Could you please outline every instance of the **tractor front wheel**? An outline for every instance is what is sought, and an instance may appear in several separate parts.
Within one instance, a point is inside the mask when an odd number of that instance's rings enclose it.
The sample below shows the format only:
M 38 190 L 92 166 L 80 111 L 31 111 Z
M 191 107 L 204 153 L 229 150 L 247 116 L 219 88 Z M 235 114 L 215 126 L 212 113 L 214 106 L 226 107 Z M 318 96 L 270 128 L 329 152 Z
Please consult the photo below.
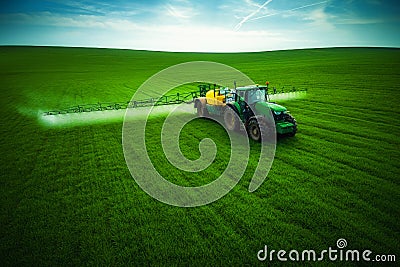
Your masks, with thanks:
M 287 134 L 287 135 L 291 137 L 295 136 L 295 135 L 297 132 L 297 123 L 295 119 L 289 114 L 287 114 L 286 121 L 291 123 L 295 126 L 293 126 L 293 130 L 292 132 Z

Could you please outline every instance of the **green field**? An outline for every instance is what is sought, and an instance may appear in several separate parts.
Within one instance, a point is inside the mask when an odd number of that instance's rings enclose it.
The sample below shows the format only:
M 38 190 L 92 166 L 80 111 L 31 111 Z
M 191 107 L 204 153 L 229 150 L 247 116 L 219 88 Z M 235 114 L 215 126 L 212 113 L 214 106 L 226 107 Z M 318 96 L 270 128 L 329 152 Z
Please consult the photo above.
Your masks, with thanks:
M 312 249 L 316 251 L 335 247 L 338 238 L 346 238 L 349 249 L 370 250 L 375 254 L 391 254 L 400 257 L 400 182 L 400 109 L 400 49 L 360 48 L 319 49 L 231 54 L 175 53 L 100 49 L 32 47 L 0 47 L 1 170 L 0 253 L 2 265 L 167 265 L 258 265 L 257 252 L 266 245 L 273 250 Z M 257 157 L 258 145 L 252 143 L 253 156 L 245 175 L 234 189 L 219 201 L 198 208 L 182 208 L 170 206 L 157 201 L 142 191 L 131 176 L 125 162 L 122 147 L 122 121 L 115 119 L 94 123 L 50 127 L 39 123 L 38 114 L 43 111 L 73 106 L 78 104 L 129 100 L 140 85 L 156 72 L 175 64 L 195 60 L 212 61 L 226 64 L 238 69 L 260 84 L 269 79 L 271 86 L 308 88 L 307 98 L 278 102 L 288 108 L 298 121 L 298 134 L 293 138 L 278 139 L 274 162 L 266 180 L 254 194 L 247 191 Z M 183 154 L 192 159 L 199 157 L 198 144 L 203 137 L 210 137 L 218 143 L 217 159 L 211 167 L 198 174 L 180 172 L 172 167 L 161 152 L 159 132 L 163 117 L 150 119 L 146 142 L 155 166 L 173 182 L 184 185 L 202 185 L 218 177 L 225 167 L 230 154 L 224 130 L 211 121 L 195 120 L 185 127 L 180 137 Z

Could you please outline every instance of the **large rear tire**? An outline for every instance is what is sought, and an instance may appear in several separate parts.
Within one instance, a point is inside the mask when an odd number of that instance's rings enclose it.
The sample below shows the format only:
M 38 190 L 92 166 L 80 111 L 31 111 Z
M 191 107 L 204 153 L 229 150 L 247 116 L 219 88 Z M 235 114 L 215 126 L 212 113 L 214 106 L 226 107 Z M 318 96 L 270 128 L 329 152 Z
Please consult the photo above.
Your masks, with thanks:
M 197 113 L 198 117 L 208 117 L 209 113 L 208 115 L 208 111 L 206 107 L 200 102 L 198 103 L 197 104 Z
M 254 118 L 249 120 L 247 127 L 247 132 L 250 138 L 257 142 L 261 142 L 262 138 L 262 133 L 259 125 L 256 119 Z
M 236 131 L 240 129 L 240 124 L 237 113 L 231 108 L 230 107 L 226 107 L 224 114 L 224 121 L 226 128 L 230 131 Z

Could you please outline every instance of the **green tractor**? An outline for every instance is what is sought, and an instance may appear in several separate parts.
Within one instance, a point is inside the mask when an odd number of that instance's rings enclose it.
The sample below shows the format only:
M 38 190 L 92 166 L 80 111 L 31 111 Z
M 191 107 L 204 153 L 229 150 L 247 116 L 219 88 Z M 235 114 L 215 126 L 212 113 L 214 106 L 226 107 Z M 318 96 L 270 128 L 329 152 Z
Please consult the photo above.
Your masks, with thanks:
M 253 86 L 238 87 L 234 89 L 222 88 L 216 89 L 216 84 L 212 90 L 210 85 L 204 85 L 200 85 L 200 97 L 195 99 L 194 106 L 197 110 L 198 117 L 218 116 L 223 119 L 225 125 L 228 130 L 239 130 L 241 125 L 243 125 L 250 138 L 260 143 L 263 135 L 269 131 L 271 122 L 275 124 L 276 132 L 281 135 L 294 136 L 297 131 L 297 124 L 295 119 L 290 115 L 285 107 L 268 101 L 268 81 L 265 86 L 251 85 Z M 271 118 L 272 113 L 273 121 Z M 243 124 L 240 123 L 240 119 Z

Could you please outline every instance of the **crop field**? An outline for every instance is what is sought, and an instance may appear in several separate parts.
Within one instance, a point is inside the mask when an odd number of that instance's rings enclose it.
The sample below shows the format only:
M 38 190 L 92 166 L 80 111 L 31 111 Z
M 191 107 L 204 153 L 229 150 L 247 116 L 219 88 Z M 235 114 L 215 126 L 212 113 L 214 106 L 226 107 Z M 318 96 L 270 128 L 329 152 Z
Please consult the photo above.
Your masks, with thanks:
M 347 239 L 347 249 L 370 250 L 375 254 L 396 255 L 400 261 L 400 123 L 400 50 L 377 48 L 338 48 L 228 54 L 176 53 L 101 49 L 40 47 L 0 47 L 1 197 L 0 257 L 2 265 L 33 265 L 44 266 L 67 265 L 191 265 L 202 266 L 271 264 L 257 260 L 257 252 L 264 248 L 286 251 L 312 249 L 318 252 L 335 246 L 339 238 Z M 258 144 L 251 141 L 252 155 L 244 176 L 233 190 L 216 202 L 196 208 L 183 208 L 166 205 L 150 197 L 138 186 L 127 168 L 122 147 L 122 122 L 120 113 L 102 112 L 75 123 L 80 114 L 61 124 L 42 122 L 41 112 L 87 103 L 128 101 L 140 85 L 155 73 L 175 64 L 199 60 L 223 63 L 238 69 L 260 85 L 270 80 L 270 86 L 308 88 L 306 97 L 280 101 L 298 121 L 298 134 L 292 138 L 278 138 L 275 158 L 267 178 L 257 191 L 250 193 L 247 189 L 257 162 Z M 187 186 L 203 185 L 216 179 L 225 169 L 230 157 L 230 146 L 226 131 L 213 121 L 197 119 L 184 126 L 179 139 L 183 154 L 193 160 L 199 157 L 199 141 L 207 137 L 214 139 L 218 149 L 216 159 L 210 167 L 200 173 L 187 173 L 173 167 L 166 158 L 160 146 L 160 129 L 165 117 L 157 116 L 147 121 L 146 144 L 151 159 L 157 170 L 174 183 Z M 275 257 L 272 265 L 281 263 Z

